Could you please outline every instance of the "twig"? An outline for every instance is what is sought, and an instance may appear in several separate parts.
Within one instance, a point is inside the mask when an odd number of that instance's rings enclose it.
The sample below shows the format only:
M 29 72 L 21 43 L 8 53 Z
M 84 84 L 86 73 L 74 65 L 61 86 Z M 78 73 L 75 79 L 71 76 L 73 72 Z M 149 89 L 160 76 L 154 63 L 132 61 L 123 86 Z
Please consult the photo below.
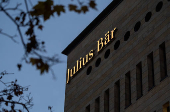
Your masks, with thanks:
M 54 73 L 53 69 L 50 69 L 54 80 L 56 80 L 56 77 Z
M 7 86 L 5 82 L 4 84 L 4 82 L 0 80 L 0 82 L 1 82 L 6 86 Z
M 7 3 L 4 7 L 8 6 L 9 5 L 9 1 L 7 1 Z
M 21 4 L 17 4 L 16 7 L 12 8 L 7 8 L 3 10 L 15 10 L 24 11 L 20 9 L 17 8 L 22 4 L 20 3 Z
M 21 38 L 22 43 L 25 49 L 26 49 L 26 45 L 25 45 L 21 31 L 19 26 L 16 21 L 12 18 L 6 10 L 4 10 L 2 6 L 0 6 L 1 10 L 12 20 L 17 27 L 19 34 Z
M 25 0 L 25 2 L 27 13 L 29 12 L 28 7 L 27 1 Z M 28 15 L 30 20 L 31 20 L 30 14 Z
M 31 5 L 32 8 L 33 6 L 33 5 L 31 1 L 32 0 L 29 0 L 29 1 Z
M 4 35 L 12 39 L 12 41 L 16 42 L 14 43 L 20 43 L 18 42 L 13 38 L 17 36 L 15 35 L 16 36 L 11 36 L 1 31 L 0 30 L 0 34 Z
M 1 102 L 6 102 L 4 103 L 8 102 L 6 103 L 17 104 L 21 105 L 28 111 L 26 112 L 30 112 L 29 111 L 25 104 L 14 101 L 11 101 L 1 100 Z

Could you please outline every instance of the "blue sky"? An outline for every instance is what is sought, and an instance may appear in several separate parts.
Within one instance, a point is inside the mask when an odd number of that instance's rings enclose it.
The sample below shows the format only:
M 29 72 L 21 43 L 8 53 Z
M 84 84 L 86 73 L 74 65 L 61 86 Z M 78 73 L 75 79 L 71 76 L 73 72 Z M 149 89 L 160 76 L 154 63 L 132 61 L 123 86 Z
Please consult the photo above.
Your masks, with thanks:
M 0 72 L 5 70 L 9 73 L 14 73 L 3 78 L 3 82 L 9 82 L 13 80 L 17 79 L 19 84 L 26 86 L 30 85 L 29 92 L 31 92 L 31 96 L 33 97 L 33 101 L 34 105 L 30 112 L 48 112 L 48 105 L 53 106 L 54 112 L 64 112 L 65 87 L 67 63 L 67 57 L 61 53 L 67 46 L 69 44 L 81 33 L 81 31 L 85 29 L 87 25 L 94 20 L 97 15 L 113 0 L 96 0 L 97 4 L 97 11 L 90 9 L 90 11 L 85 14 L 79 14 L 71 12 L 62 13 L 60 17 L 56 16 L 52 17 L 47 21 L 43 24 L 44 28 L 42 32 L 37 30 L 37 35 L 40 39 L 45 41 L 46 48 L 47 52 L 46 56 L 51 56 L 54 54 L 58 54 L 60 58 L 63 62 L 52 67 L 55 73 L 56 79 L 54 80 L 50 72 L 41 76 L 40 77 L 40 72 L 36 70 L 36 68 L 23 62 L 23 66 L 21 71 L 18 71 L 17 67 L 17 63 L 21 62 L 21 59 L 24 53 L 24 50 L 20 40 L 19 36 L 15 39 L 20 43 L 18 44 L 14 43 L 11 39 L 0 34 L 0 40 L 1 38 L 0 45 Z M 14 35 L 18 35 L 16 27 L 1 11 L 0 14 L 0 29 L 9 34 Z M 59 4 L 64 4 L 68 3 L 68 0 L 54 0 L 54 4 L 61 3 Z M 15 6 L 16 2 L 17 3 L 23 2 L 23 0 L 12 0 L 10 5 Z M 39 0 L 31 0 L 34 6 Z M 4 87 L 2 83 L 0 83 L 0 89 L 1 91 Z M 23 3 L 21 8 L 25 8 Z M 13 16 L 16 16 L 16 13 L 14 13 Z

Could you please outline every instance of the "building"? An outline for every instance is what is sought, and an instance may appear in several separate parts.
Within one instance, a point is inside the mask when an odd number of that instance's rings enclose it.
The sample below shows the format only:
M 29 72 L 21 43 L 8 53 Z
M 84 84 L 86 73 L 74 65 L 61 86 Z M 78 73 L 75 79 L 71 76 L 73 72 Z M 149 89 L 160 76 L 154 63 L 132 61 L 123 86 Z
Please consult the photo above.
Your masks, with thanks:
M 67 80 L 65 96 L 65 112 L 169 112 L 170 98 L 170 21 L 170 0 L 113 0 L 103 11 L 98 17 L 77 36 L 73 42 L 68 45 L 62 53 L 68 56 L 67 65 Z

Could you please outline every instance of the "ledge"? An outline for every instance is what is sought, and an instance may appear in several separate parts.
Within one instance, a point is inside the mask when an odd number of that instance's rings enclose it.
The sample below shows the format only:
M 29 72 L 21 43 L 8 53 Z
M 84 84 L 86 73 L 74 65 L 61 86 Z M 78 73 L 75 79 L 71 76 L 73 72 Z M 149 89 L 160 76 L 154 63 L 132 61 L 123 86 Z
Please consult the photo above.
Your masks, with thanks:
M 62 52 L 62 54 L 67 55 L 82 41 L 84 40 L 86 36 L 92 32 L 107 16 L 120 4 L 123 0 L 114 0 L 98 15 L 82 32 L 66 47 Z

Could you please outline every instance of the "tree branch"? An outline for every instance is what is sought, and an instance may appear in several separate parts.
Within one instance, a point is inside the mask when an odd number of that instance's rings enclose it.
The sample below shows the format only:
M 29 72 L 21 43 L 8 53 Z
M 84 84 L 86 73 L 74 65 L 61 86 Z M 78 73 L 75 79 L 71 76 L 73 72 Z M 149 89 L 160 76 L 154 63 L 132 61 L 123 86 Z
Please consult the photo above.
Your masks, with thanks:
M 25 0 L 25 3 L 27 12 L 29 12 L 28 7 L 27 1 Z M 30 20 L 31 20 L 30 15 L 31 14 L 28 15 Z
M 22 4 L 20 3 L 21 4 L 17 4 L 16 7 L 12 8 L 7 8 L 3 10 L 15 10 L 24 11 L 20 9 L 17 8 Z
M 22 43 L 25 49 L 26 47 L 26 46 L 24 42 L 22 34 L 18 24 L 17 23 L 9 14 L 5 9 L 4 10 L 2 6 L 0 6 L 1 10 L 12 20 L 17 27 L 19 34 L 21 38 Z
M 18 43 L 14 38 L 15 36 L 16 38 L 16 35 L 12 36 L 9 35 L 3 32 L 1 31 L 3 30 L 0 30 L 0 34 L 4 35 L 12 39 L 12 41 L 15 41 L 13 42 Z
M 1 102 L 5 102 L 6 103 L 7 102 L 8 103 L 21 105 L 28 111 L 26 112 L 30 112 L 29 111 L 25 104 L 14 101 L 1 100 Z

